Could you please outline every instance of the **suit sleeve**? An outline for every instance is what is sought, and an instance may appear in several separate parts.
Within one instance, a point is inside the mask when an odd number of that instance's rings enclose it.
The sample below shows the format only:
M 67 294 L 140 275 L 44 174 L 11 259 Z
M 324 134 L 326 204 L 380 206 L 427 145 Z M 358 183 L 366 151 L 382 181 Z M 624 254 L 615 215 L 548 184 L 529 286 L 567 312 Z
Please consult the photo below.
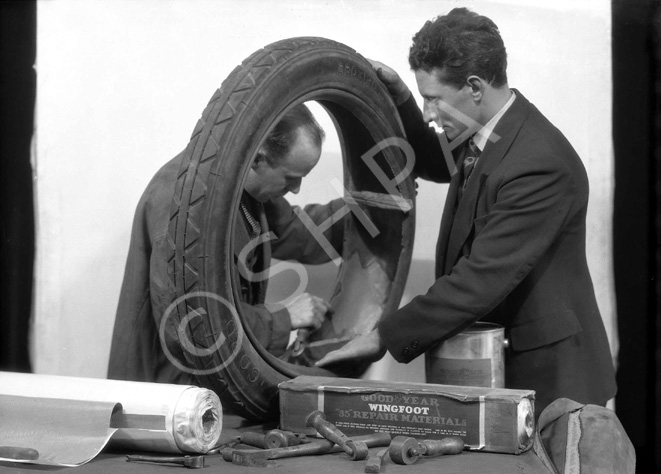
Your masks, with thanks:
M 298 206 L 291 206 L 285 198 L 278 198 L 265 203 L 265 210 L 270 230 L 276 234 L 277 238 L 271 241 L 272 253 L 273 257 L 283 260 L 293 260 L 306 264 L 320 264 L 332 260 L 329 254 L 324 248 L 314 237 L 295 212 Z M 336 212 L 346 205 L 342 199 L 337 199 L 323 205 L 313 204 L 305 206 L 302 210 L 309 216 L 316 226 L 326 223 Z M 328 241 L 338 253 L 342 253 L 344 230 L 342 220 L 333 223 L 323 234 Z
M 568 220 L 579 212 L 582 198 L 572 175 L 557 156 L 532 156 L 523 161 L 524 165 L 501 176 L 497 188 L 497 198 L 489 212 L 474 222 L 476 235 L 469 255 L 461 257 L 448 274 L 437 279 L 426 294 L 418 296 L 399 310 L 384 317 L 379 326 L 380 335 L 390 353 L 399 362 L 408 362 L 427 350 L 435 343 L 453 336 L 493 310 L 525 277 L 544 253 L 548 251 Z
M 443 151 L 440 144 L 438 135 L 433 127 L 431 127 L 423 120 L 423 116 L 412 94 L 408 100 L 398 107 L 398 111 L 402 120 L 408 141 L 414 149 L 415 157 L 414 176 L 427 180 L 438 182 L 450 182 L 451 175 L 443 155 Z

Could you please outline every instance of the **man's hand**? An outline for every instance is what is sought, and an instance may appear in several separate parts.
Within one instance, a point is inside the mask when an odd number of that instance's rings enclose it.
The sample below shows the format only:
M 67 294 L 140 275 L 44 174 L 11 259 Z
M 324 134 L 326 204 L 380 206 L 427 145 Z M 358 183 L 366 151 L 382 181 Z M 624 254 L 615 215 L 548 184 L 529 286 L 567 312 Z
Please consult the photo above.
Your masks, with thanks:
M 386 65 L 380 62 L 369 59 L 368 60 L 375 71 L 377 76 L 386 86 L 397 106 L 402 105 L 409 97 L 411 93 L 407 86 L 393 69 Z
M 319 366 L 325 366 L 330 364 L 347 360 L 352 360 L 357 359 L 375 361 L 382 358 L 386 351 L 377 329 L 375 329 L 369 333 L 358 336 L 339 349 L 332 351 L 327 354 L 314 365 Z
M 330 305 L 323 299 L 308 293 L 303 293 L 291 301 L 286 307 L 290 315 L 291 325 L 292 329 L 309 328 L 313 330 L 317 330 L 325 320 L 327 314 L 331 309 Z

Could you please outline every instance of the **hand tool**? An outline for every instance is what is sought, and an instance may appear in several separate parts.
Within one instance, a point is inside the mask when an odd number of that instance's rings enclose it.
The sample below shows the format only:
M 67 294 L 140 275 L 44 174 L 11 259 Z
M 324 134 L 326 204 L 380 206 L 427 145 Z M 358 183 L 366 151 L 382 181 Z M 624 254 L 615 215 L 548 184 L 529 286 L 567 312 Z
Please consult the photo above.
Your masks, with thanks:
M 300 328 L 302 329 L 298 329 L 296 338 L 293 343 L 292 347 L 292 351 L 291 355 L 294 357 L 300 356 L 303 352 L 305 348 L 305 343 L 309 337 L 310 333 L 311 333 L 310 329 L 304 328 Z
M 28 448 L 9 446 L 0 446 L 0 458 L 28 461 L 33 461 L 39 459 L 39 452 L 32 448 Z
M 464 443 L 462 439 L 458 437 L 449 437 L 438 440 L 418 440 L 414 438 L 403 436 L 397 436 L 392 441 L 389 448 L 389 454 L 391 459 L 396 463 L 402 465 L 407 465 L 414 464 L 420 456 L 429 457 L 461 453 L 464 448 Z
M 264 434 L 260 433 L 250 432 L 241 433 L 239 437 L 240 442 L 252 446 L 264 449 L 285 447 L 297 445 L 307 441 L 306 435 L 277 429 L 273 429 Z
M 381 469 L 382 462 L 384 458 L 388 452 L 388 448 L 385 448 L 378 451 L 375 455 L 370 455 L 366 463 L 364 471 L 366 473 L 379 473 Z
M 237 449 L 227 448 L 222 451 L 223 459 L 230 461 L 236 464 L 247 466 L 266 466 L 268 460 L 309 455 L 317 455 L 344 452 L 344 449 L 331 441 L 325 439 L 321 440 L 312 440 L 308 443 L 289 447 L 259 450 L 261 449 Z M 379 447 L 388 446 L 391 440 L 391 435 L 388 433 L 376 433 L 368 435 L 358 436 L 353 439 L 365 444 L 368 447 Z
M 305 434 L 284 430 L 274 429 L 266 433 L 264 437 L 268 448 L 275 448 L 293 446 L 309 442 Z
M 364 442 L 353 440 L 347 436 L 333 424 L 327 421 L 324 413 L 319 410 L 315 410 L 306 416 L 306 426 L 315 428 L 319 434 L 328 440 L 342 447 L 352 460 L 361 460 L 366 459 L 369 453 L 368 447 Z
M 190 455 L 173 457 L 138 455 L 127 455 L 127 462 L 144 462 L 162 464 L 178 464 L 188 468 L 204 468 L 205 460 L 204 456 L 188 456 Z
M 306 444 L 282 448 L 266 449 L 226 449 L 222 451 L 223 459 L 228 460 L 235 464 L 246 466 L 258 466 L 263 467 L 269 464 L 267 461 L 274 459 L 311 455 L 317 455 L 330 453 L 335 444 L 327 440 L 316 440 Z
M 252 446 L 244 445 L 243 443 L 238 446 L 231 446 L 225 447 L 220 450 L 220 453 L 224 460 L 228 462 L 233 462 L 233 455 L 235 451 L 239 452 L 248 451 L 260 452 L 264 451 L 259 449 Z
M 299 357 L 303 353 L 305 349 L 308 345 L 306 344 L 311 334 L 319 329 L 320 325 L 319 327 L 309 328 L 310 327 L 297 329 L 297 334 L 292 346 L 291 357 Z M 327 318 L 331 317 L 334 313 L 334 309 L 329 307 L 324 316 Z

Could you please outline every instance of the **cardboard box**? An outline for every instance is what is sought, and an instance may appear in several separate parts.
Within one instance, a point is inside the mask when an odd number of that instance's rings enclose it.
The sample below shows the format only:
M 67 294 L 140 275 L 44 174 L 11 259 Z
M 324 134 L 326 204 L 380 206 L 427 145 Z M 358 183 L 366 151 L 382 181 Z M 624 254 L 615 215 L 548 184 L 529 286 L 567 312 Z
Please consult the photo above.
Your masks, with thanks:
M 502 453 L 518 454 L 530 448 L 534 431 L 534 391 L 428 384 L 419 384 L 325 377 L 302 376 L 279 384 L 281 417 L 280 428 L 315 436 L 317 431 L 305 425 L 306 415 L 315 410 L 321 410 L 326 414 L 326 418 L 348 436 L 381 432 L 427 439 L 440 439 L 450 436 L 461 436 L 468 449 Z

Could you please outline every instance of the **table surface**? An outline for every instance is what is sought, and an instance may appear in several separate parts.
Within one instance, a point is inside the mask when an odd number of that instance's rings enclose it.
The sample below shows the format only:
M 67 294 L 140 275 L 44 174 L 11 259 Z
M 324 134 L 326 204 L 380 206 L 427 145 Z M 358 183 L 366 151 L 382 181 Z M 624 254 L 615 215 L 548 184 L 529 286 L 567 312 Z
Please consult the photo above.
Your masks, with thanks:
M 504 474 L 550 474 L 531 449 L 521 455 L 512 455 L 465 451 L 457 455 L 421 458 L 414 465 L 398 465 L 386 458 L 382 464 L 381 472 L 386 474 L 411 473 L 460 474 L 467 473 Z M 365 461 L 351 461 L 345 453 L 336 453 L 317 456 L 307 456 L 273 460 L 268 467 L 248 467 L 225 462 L 220 454 L 205 456 L 205 466 L 192 472 L 234 474 L 243 474 L 262 471 L 266 474 L 295 473 L 307 474 L 312 473 L 318 474 L 363 473 L 365 468 Z M 74 467 L 58 467 L 4 462 L 0 462 L 0 472 L 8 474 L 25 474 L 45 471 L 66 474 L 101 474 L 130 473 L 161 474 L 175 472 L 186 468 L 175 465 L 163 465 L 148 463 L 126 462 L 126 452 L 114 450 L 111 446 L 85 465 Z M 242 432 L 248 431 L 265 432 L 277 426 L 274 425 L 257 425 L 232 414 L 224 414 L 221 443 L 228 442 Z M 371 455 L 384 448 L 370 448 Z M 166 455 L 157 453 L 131 453 L 137 454 Z

